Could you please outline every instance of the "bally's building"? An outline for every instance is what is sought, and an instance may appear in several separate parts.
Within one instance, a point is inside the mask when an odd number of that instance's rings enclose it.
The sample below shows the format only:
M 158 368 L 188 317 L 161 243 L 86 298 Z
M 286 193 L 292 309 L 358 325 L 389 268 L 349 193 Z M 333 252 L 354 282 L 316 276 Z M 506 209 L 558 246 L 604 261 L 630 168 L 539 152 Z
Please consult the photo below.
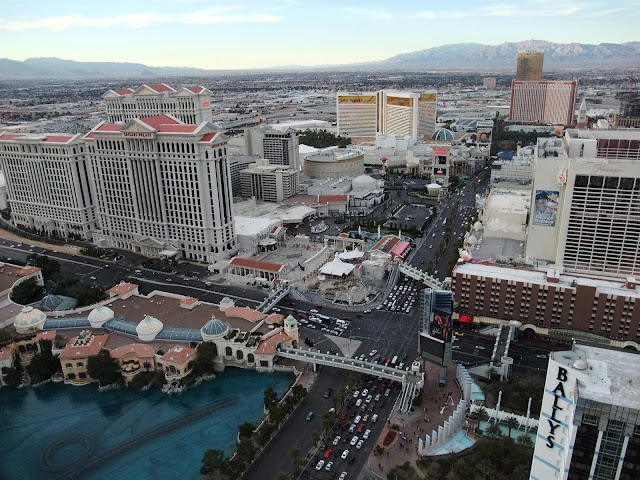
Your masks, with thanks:
M 399 92 L 387 90 L 382 90 L 375 92 L 353 93 L 337 93 L 337 134 L 357 138 L 374 138 L 377 133 L 406 136 L 410 136 L 418 140 L 423 140 L 430 137 L 435 131 L 437 107 L 437 94 L 434 90 L 419 93 L 411 92 Z
M 539 424 L 530 474 L 530 480 L 636 480 L 640 475 L 640 356 L 630 353 L 574 344 L 572 350 L 550 353 Z
M 232 190 L 228 160 L 226 138 L 209 122 L 187 125 L 171 115 L 162 115 L 144 118 L 136 118 L 123 123 L 101 123 L 91 130 L 84 138 L 92 169 L 95 195 L 97 199 L 96 209 L 101 229 L 92 235 L 97 246 L 123 248 L 151 256 L 178 257 L 197 261 L 214 262 L 235 252 L 237 248 L 232 201 Z

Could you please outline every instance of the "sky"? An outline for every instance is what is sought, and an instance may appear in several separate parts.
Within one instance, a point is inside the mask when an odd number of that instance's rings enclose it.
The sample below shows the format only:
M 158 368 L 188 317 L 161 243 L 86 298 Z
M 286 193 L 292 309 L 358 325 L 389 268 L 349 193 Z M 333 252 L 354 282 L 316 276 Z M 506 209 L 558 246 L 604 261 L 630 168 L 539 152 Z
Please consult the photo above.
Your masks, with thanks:
M 185 66 L 209 69 L 244 69 L 294 65 L 348 64 L 380 60 L 396 55 L 448 44 L 474 42 L 489 45 L 533 39 L 564 43 L 620 43 L 640 40 L 637 26 L 640 22 L 640 0 L 592 1 L 536 0 L 460 0 L 453 2 L 426 0 L 244 0 L 105 0 L 3 0 L 0 12 L 0 57 L 16 60 L 37 57 L 55 57 L 79 61 L 110 61 L 143 63 L 150 66 Z

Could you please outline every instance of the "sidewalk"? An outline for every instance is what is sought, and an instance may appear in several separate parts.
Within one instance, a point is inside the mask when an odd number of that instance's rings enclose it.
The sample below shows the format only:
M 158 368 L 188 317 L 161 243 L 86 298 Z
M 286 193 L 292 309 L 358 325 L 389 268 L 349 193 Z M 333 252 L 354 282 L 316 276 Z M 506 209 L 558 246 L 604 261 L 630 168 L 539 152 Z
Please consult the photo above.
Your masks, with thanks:
M 0 238 L 6 239 L 9 245 L 9 241 L 17 243 L 22 243 L 28 245 L 34 245 L 40 248 L 62 252 L 73 255 L 79 254 L 80 248 L 69 245 L 56 245 L 21 237 L 13 233 L 3 229 L 0 229 Z
M 378 440 L 377 444 L 385 448 L 386 453 L 380 456 L 370 455 L 368 466 L 372 473 L 378 477 L 385 478 L 389 470 L 408 461 L 414 468 L 420 478 L 426 478 L 417 466 L 416 461 L 420 458 L 417 452 L 418 444 L 418 438 L 423 438 L 427 434 L 431 435 L 432 430 L 438 430 L 438 426 L 443 424 L 455 409 L 461 398 L 461 394 L 455 381 L 456 365 L 449 365 L 447 372 L 448 385 L 443 387 L 439 387 L 439 377 L 440 367 L 427 363 L 425 367 L 426 371 L 425 385 L 422 392 L 422 405 L 415 408 L 415 411 L 407 414 L 393 413 L 388 423 Z M 395 440 L 388 448 L 382 445 L 383 440 L 393 424 L 397 424 L 401 428 Z M 447 398 L 448 393 L 452 394 L 451 399 Z

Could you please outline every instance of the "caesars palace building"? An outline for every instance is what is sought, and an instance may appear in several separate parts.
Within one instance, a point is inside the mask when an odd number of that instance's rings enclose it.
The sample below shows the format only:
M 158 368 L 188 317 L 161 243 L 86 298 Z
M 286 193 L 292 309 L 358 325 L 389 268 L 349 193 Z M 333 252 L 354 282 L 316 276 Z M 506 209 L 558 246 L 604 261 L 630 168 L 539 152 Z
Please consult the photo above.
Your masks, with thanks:
M 121 102 L 107 101 L 107 117 L 123 119 L 123 123 L 100 123 L 85 136 L 39 135 L 30 134 L 0 135 L 0 163 L 5 175 L 14 222 L 48 234 L 66 236 L 73 234 L 103 247 L 123 248 L 151 256 L 182 257 L 199 261 L 214 262 L 235 252 L 237 248 L 226 138 L 205 118 L 211 118 L 207 90 L 202 87 L 185 87 L 178 92 L 164 84 L 143 86 L 133 91 L 129 89 L 108 91 L 105 96 L 112 99 L 121 98 Z M 193 119 L 199 123 L 186 123 L 178 118 Z M 151 116 L 130 117 L 132 112 Z

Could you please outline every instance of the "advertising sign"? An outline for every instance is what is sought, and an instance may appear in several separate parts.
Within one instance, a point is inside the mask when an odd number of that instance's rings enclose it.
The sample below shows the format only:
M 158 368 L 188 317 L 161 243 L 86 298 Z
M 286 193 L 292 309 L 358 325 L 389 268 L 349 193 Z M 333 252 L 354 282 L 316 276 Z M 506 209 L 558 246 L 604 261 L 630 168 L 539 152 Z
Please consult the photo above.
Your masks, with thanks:
M 338 104 L 376 104 L 376 95 L 351 95 L 349 96 L 338 96 Z
M 437 94 L 435 93 L 421 93 L 419 97 L 419 102 L 432 102 L 436 101 L 436 98 Z
M 535 201 L 532 221 L 532 225 L 554 227 L 556 223 L 556 219 L 558 207 L 559 193 L 558 191 L 536 190 Z
M 449 150 L 446 148 L 435 148 L 433 152 L 437 155 L 447 155 Z
M 434 310 L 431 320 L 428 325 L 427 334 L 436 339 L 445 342 L 449 342 L 451 339 L 453 328 L 453 322 L 450 314 L 442 311 Z
M 388 105 L 392 105 L 406 107 L 412 107 L 413 105 L 413 100 L 412 98 L 400 97 L 396 97 L 388 96 L 387 99 L 387 103 Z

